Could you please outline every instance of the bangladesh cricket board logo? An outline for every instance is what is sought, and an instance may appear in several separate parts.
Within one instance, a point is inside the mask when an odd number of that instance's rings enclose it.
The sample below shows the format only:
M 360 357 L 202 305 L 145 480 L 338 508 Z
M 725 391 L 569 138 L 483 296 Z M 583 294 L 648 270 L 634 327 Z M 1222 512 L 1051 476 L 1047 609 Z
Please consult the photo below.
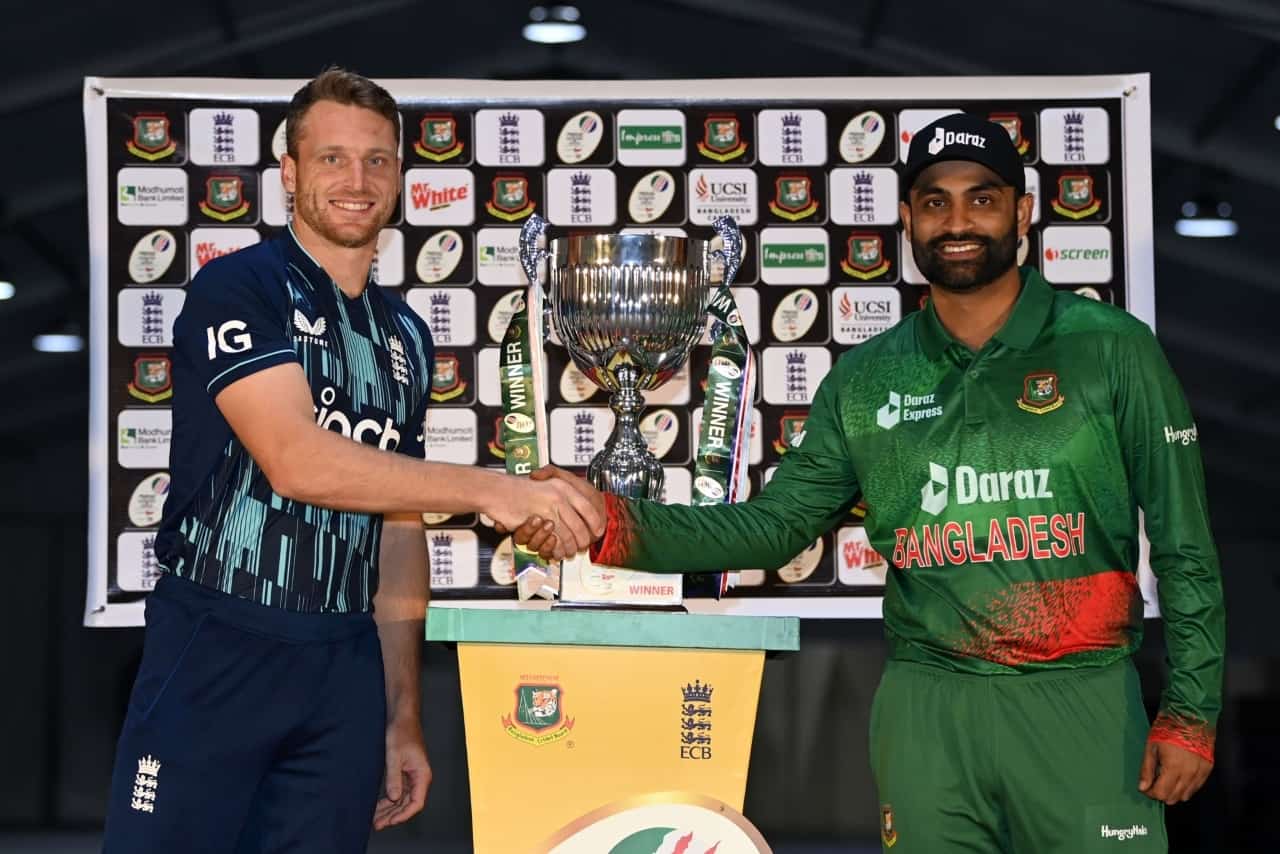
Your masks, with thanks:
M 494 420 L 494 438 L 487 443 L 487 447 L 490 453 L 495 457 L 502 459 L 506 459 L 506 450 L 502 434 L 502 415 L 497 415 Z
M 850 276 L 864 281 L 881 276 L 890 269 L 891 262 L 884 257 L 882 236 L 875 234 L 853 234 L 848 238 L 846 256 L 840 265 L 843 272 Z
M 711 116 L 704 121 L 704 138 L 695 145 L 703 156 L 721 163 L 741 157 L 746 151 L 748 146 L 741 138 L 739 120 L 734 116 Z
M 243 179 L 237 176 L 211 176 L 206 181 L 206 198 L 199 203 L 200 210 L 207 216 L 218 221 L 225 222 L 244 216 L 249 210 L 250 205 L 243 195 Z
M 171 361 L 166 355 L 147 354 L 135 357 L 133 378 L 128 387 L 129 395 L 148 403 L 156 403 L 172 397 Z
M 437 402 L 444 402 L 461 396 L 466 390 L 468 384 L 461 378 L 459 357 L 451 353 L 435 354 L 430 397 Z
M 535 204 L 528 198 L 528 179 L 523 176 L 498 176 L 493 179 L 492 186 L 493 190 L 491 200 L 486 203 L 486 209 L 490 215 L 509 222 L 525 218 L 535 210 Z
M 805 427 L 808 411 L 800 412 L 785 412 L 780 419 L 780 435 L 773 443 L 773 448 L 778 455 L 783 455 L 793 447 L 797 447 L 803 440 L 805 435 Z
M 508 734 L 519 741 L 530 745 L 539 746 L 560 741 L 569 735 L 575 722 L 564 715 L 562 687 L 554 683 L 518 683 L 515 690 L 515 708 L 513 714 L 502 717 L 502 723 Z
M 1030 143 L 1022 133 L 1022 119 L 1017 113 L 993 113 L 988 116 L 989 121 L 1000 125 L 1005 129 L 1019 155 L 1025 155 L 1030 147 Z
M 1061 394 L 1057 375 L 1049 372 L 1028 374 L 1024 379 L 1023 392 L 1017 402 L 1018 408 L 1036 414 L 1046 414 L 1061 407 L 1065 401 Z
M 153 162 L 171 156 L 176 150 L 176 143 L 171 139 L 169 118 L 163 114 L 141 114 L 133 117 L 133 136 L 126 144 L 127 151 L 142 159 Z
M 1058 195 L 1051 203 L 1054 211 L 1061 216 L 1076 220 L 1091 216 L 1100 210 L 1102 203 L 1095 193 L 1093 176 L 1082 173 L 1065 173 L 1058 178 Z
M 769 202 L 769 208 L 774 215 L 790 221 L 796 221 L 813 215 L 818 210 L 818 202 L 812 198 L 810 177 L 806 176 L 781 176 L 775 179 L 775 198 Z
M 452 115 L 427 115 L 420 121 L 420 137 L 414 146 L 415 152 L 424 158 L 437 162 L 442 162 L 459 156 L 465 146 L 457 137 L 457 121 Z
M 893 847 L 898 840 L 898 834 L 894 824 L 894 816 L 892 804 L 884 804 L 881 809 L 881 836 L 885 847 Z

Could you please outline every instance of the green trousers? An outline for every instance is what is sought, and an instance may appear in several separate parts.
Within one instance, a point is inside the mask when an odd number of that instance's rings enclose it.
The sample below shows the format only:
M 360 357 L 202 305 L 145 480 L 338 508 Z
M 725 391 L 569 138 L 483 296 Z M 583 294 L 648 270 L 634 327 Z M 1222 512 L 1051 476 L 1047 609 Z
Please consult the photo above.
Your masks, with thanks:
M 890 660 L 874 698 L 871 719 L 871 760 L 878 790 L 883 850 L 895 854 L 947 854 L 966 851 L 987 854 L 1084 854 L 1113 851 L 1128 854 L 1168 851 L 1162 803 L 1148 798 L 1136 789 L 1149 726 L 1142 704 L 1138 675 L 1128 659 L 1106 667 L 1019 675 L 982 676 L 959 674 L 920 664 Z

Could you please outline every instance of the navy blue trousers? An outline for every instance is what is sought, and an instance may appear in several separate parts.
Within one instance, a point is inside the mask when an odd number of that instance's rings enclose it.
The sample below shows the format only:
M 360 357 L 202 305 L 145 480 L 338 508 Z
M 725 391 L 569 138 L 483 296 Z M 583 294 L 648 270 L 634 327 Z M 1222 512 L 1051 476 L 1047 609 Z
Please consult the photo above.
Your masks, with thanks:
M 103 854 L 358 854 L 366 851 L 383 774 L 386 710 L 382 658 L 376 627 L 370 614 L 304 614 L 263 606 L 166 574 L 147 600 L 144 652 L 117 747 Z

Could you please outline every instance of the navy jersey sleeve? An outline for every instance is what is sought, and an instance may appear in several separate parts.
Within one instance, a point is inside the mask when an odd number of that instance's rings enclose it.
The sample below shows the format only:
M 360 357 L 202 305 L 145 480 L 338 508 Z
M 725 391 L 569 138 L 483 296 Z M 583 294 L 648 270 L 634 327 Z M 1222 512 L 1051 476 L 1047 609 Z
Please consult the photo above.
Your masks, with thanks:
M 397 324 L 403 332 L 409 349 L 408 360 L 414 367 L 415 391 L 419 396 L 418 403 L 410 415 L 409 428 L 405 433 L 409 438 L 397 447 L 397 452 L 418 459 L 425 458 L 425 422 L 427 408 L 429 404 L 434 372 L 434 346 L 429 327 L 420 317 L 405 305 L 401 304 L 396 314 Z
M 188 289 L 187 298 L 175 325 L 174 346 L 187 360 L 211 398 L 237 380 L 269 367 L 299 360 L 288 334 L 288 298 L 282 287 L 259 274 L 258 251 L 243 250 L 211 262 L 198 273 Z

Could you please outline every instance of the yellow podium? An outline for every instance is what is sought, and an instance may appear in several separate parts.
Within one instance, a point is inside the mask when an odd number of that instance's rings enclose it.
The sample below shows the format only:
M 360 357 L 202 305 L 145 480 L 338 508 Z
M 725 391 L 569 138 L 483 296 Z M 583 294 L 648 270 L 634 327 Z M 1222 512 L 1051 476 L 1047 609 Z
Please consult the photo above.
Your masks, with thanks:
M 665 854 L 669 851 L 726 854 L 768 851 L 767 843 L 741 815 L 765 650 L 797 651 L 799 619 L 613 611 L 509 610 L 432 607 L 427 622 L 427 640 L 456 642 L 458 646 L 476 853 L 483 854 Z

